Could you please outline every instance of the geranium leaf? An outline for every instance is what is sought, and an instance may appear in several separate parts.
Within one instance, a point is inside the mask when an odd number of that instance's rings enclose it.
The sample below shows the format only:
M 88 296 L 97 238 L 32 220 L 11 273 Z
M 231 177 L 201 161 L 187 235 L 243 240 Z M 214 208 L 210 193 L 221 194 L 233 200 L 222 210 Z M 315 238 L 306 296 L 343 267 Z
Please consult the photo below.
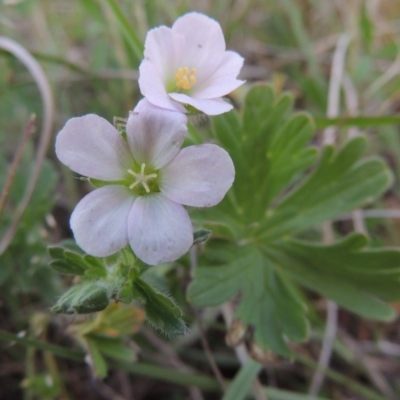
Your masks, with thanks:
M 294 177 L 313 164 L 317 160 L 318 152 L 316 148 L 306 146 L 310 140 L 314 133 L 314 124 L 311 118 L 306 114 L 298 114 L 287 121 L 283 126 L 269 146 L 267 153 L 267 163 L 264 163 L 264 178 L 260 186 L 260 199 L 263 199 L 265 206 L 268 206 L 273 199 L 282 192 L 285 187 L 292 182 Z
M 332 245 L 322 245 L 292 240 L 282 241 L 267 248 L 266 252 L 280 264 L 291 277 L 301 284 L 321 294 L 334 300 L 339 304 L 348 309 L 365 317 L 381 320 L 391 320 L 396 315 L 394 310 L 384 301 L 394 301 L 400 299 L 400 250 L 390 249 L 368 249 L 364 247 L 367 241 L 364 235 L 354 234 Z
M 272 241 L 306 228 L 350 211 L 379 196 L 391 184 L 391 176 L 385 164 L 380 159 L 360 159 L 366 147 L 366 139 L 361 136 L 350 141 L 336 153 L 331 145 L 325 148 L 318 166 L 309 178 L 301 185 L 284 199 L 276 208 L 269 210 L 260 230 L 261 237 L 266 241 Z
M 301 114 L 290 117 L 288 113 L 292 106 L 293 100 L 291 96 L 286 94 L 276 97 L 272 88 L 268 85 L 259 85 L 252 88 L 246 98 L 242 124 L 236 113 L 228 113 L 213 118 L 212 133 L 230 153 L 236 168 L 236 176 L 231 195 L 235 200 L 236 206 L 232 207 L 226 199 L 218 208 L 226 208 L 232 215 L 236 214 L 243 220 L 251 222 L 262 217 L 268 204 L 285 189 L 286 185 L 292 182 L 294 178 L 316 161 L 317 155 L 317 149 L 306 147 L 314 132 L 314 125 L 312 120 L 307 114 Z
M 232 235 L 213 236 L 205 245 L 194 274 L 194 278 L 188 289 L 188 298 L 193 304 L 203 307 L 219 305 L 233 298 L 239 299 L 235 316 L 251 331 L 256 345 L 287 357 L 291 354 L 288 342 L 306 340 L 308 329 L 306 302 L 298 284 L 334 300 L 340 305 L 362 316 L 380 320 L 390 320 L 396 313 L 386 302 L 400 299 L 400 250 L 368 249 L 366 237 L 362 235 L 353 235 L 330 245 L 310 243 L 289 238 L 327 220 L 344 214 L 380 196 L 391 182 L 391 175 L 383 162 L 376 158 L 362 158 L 368 145 L 365 137 L 357 137 L 345 143 L 338 149 L 330 145 L 323 148 L 318 162 L 309 173 L 305 172 L 315 163 L 318 151 L 308 144 L 314 132 L 314 123 L 307 114 L 289 115 L 291 101 L 284 95 L 277 98 L 270 87 L 261 85 L 250 90 L 246 99 L 243 117 L 234 112 L 219 116 L 213 121 L 212 133 L 230 152 L 236 168 L 236 177 L 233 189 L 219 206 L 196 214 L 198 226 L 208 226 L 213 221 L 231 227 Z
M 266 349 L 271 349 L 284 356 L 290 356 L 290 351 L 283 336 L 295 341 L 303 341 L 308 335 L 308 323 L 304 313 L 305 305 L 296 294 L 288 283 L 274 267 L 270 260 L 249 246 L 237 249 L 234 245 L 215 240 L 206 256 L 214 258 L 200 259 L 201 264 L 195 273 L 194 280 L 188 290 L 188 298 L 195 305 L 204 307 L 221 304 L 241 292 L 241 301 L 236 315 L 247 326 L 255 326 L 254 338 L 257 344 Z M 221 247 L 225 247 L 225 251 L 220 251 Z
M 141 302 L 146 314 L 146 321 L 154 328 L 159 330 L 168 337 L 173 337 L 182 335 L 186 330 L 186 326 L 182 318 L 182 312 L 172 299 L 165 295 L 157 291 L 151 286 L 141 279 L 139 278 L 133 282 L 133 296 Z

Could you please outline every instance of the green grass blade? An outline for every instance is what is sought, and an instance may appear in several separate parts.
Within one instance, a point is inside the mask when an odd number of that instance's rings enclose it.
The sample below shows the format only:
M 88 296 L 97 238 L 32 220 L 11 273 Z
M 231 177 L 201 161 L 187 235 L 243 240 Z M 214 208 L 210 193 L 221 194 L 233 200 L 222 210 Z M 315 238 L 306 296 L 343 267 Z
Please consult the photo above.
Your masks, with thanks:
M 37 349 L 50 352 L 59 357 L 76 361 L 84 361 L 85 356 L 82 352 L 75 350 L 69 349 L 56 345 L 34 339 L 27 337 L 17 336 L 4 330 L 0 330 L 0 341 L 9 342 L 13 342 L 29 347 L 34 347 Z
M 341 384 L 345 387 L 359 394 L 366 400 L 387 400 L 387 398 L 366 387 L 358 382 L 352 379 L 329 368 L 324 368 L 323 371 L 326 376 L 335 381 Z M 317 362 L 313 360 L 308 357 L 296 354 L 295 359 L 299 362 L 313 369 L 317 369 L 320 368 Z
M 283 0 L 282 5 L 286 12 L 288 17 L 295 36 L 300 47 L 304 51 L 310 70 L 311 74 L 318 83 L 321 88 L 325 87 L 325 82 L 323 74 L 314 54 L 313 50 L 313 46 L 303 22 L 301 10 L 296 1 L 290 0 Z
M 110 367 L 116 368 L 138 375 L 184 386 L 192 386 L 197 387 L 203 390 L 220 391 L 220 387 L 216 380 L 210 377 L 196 373 L 182 373 L 175 370 L 144 362 L 136 363 L 130 363 L 119 361 L 110 360 L 108 363 Z
M 265 389 L 265 392 L 268 397 L 268 400 L 330 400 L 330 399 L 323 397 L 317 397 L 312 395 L 295 393 L 296 392 L 291 392 L 286 390 L 282 390 L 273 388 L 267 388 L 269 389 Z
M 183 373 L 153 364 L 143 362 L 137 363 L 133 363 L 114 360 L 108 360 L 107 363 L 109 367 L 123 370 L 137 375 L 177 384 L 184 386 L 195 386 L 201 389 L 206 390 L 220 391 L 220 386 L 216 380 L 207 376 L 199 374 Z M 27 337 L 18 337 L 11 333 L 0 330 L 0 341 L 11 342 L 15 342 L 28 347 L 34 347 L 37 349 L 50 352 L 57 356 L 76 361 L 84 362 L 85 358 L 85 354 L 80 351 L 69 349 L 59 346 Z
M 130 23 L 122 11 L 117 4 L 115 0 L 105 0 L 105 1 L 114 15 L 120 26 L 120 28 L 131 48 L 137 61 L 140 61 L 143 57 L 143 50 L 144 48 L 142 42 L 132 27 Z
M 244 365 L 236 375 L 225 394 L 222 400 L 243 400 L 247 395 L 254 380 L 262 368 L 262 365 L 252 360 L 249 360 L 246 365 Z

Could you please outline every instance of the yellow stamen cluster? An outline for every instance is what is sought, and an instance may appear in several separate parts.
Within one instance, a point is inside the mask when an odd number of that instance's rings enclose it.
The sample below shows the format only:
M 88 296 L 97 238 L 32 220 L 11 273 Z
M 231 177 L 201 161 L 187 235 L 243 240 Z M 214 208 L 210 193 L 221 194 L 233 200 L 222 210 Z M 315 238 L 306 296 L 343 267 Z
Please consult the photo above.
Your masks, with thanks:
M 177 73 L 175 74 L 176 86 L 184 90 L 189 90 L 196 82 L 196 68 L 181 67 L 182 68 L 179 68 Z
M 130 185 L 128 189 L 132 189 L 139 184 L 142 184 L 147 194 L 151 191 L 147 183 L 149 181 L 148 180 L 152 179 L 157 178 L 157 174 L 156 173 L 148 174 L 150 175 L 145 175 L 145 165 L 143 162 L 141 165 L 141 169 L 139 173 L 137 173 L 131 170 L 131 169 L 127 170 L 127 172 L 135 177 L 135 182 Z

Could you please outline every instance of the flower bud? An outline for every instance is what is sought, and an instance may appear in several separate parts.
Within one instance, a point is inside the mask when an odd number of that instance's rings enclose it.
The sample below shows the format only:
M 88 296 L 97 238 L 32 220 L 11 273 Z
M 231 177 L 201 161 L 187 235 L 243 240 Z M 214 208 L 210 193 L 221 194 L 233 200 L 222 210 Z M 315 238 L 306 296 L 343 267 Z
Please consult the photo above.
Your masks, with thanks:
M 74 313 L 78 314 L 93 313 L 105 309 L 109 303 L 109 297 L 105 287 L 96 282 L 87 282 L 73 287 L 69 290 L 60 298 L 52 309 L 55 312 L 59 313 L 74 314 Z
M 96 283 L 92 283 L 83 291 L 78 296 L 74 298 L 72 305 L 73 310 L 77 313 L 80 314 L 90 313 L 100 311 L 104 309 L 108 306 L 109 302 L 107 291 L 104 287 Z

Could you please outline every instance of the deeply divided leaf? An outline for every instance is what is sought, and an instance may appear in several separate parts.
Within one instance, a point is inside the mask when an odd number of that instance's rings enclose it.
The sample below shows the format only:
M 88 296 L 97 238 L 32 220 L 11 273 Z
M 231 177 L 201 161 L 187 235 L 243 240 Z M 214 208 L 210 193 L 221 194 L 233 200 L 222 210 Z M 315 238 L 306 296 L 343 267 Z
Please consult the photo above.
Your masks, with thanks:
M 264 349 L 269 349 L 284 356 L 290 357 L 289 341 L 302 341 L 307 337 L 308 326 L 306 305 L 297 283 L 335 301 L 340 305 L 362 316 L 379 320 L 388 320 L 394 317 L 394 311 L 386 302 L 400 300 L 400 251 L 387 249 L 375 250 L 366 248 L 366 238 L 362 235 L 354 235 L 330 245 L 323 245 L 291 239 L 291 235 L 299 236 L 302 232 L 327 220 L 351 211 L 379 197 L 389 186 L 391 179 L 388 169 L 379 158 L 363 158 L 367 145 L 366 138 L 358 137 L 350 140 L 338 149 L 330 146 L 318 150 L 310 144 L 315 129 L 313 121 L 308 114 L 291 114 L 292 99 L 286 95 L 276 96 L 270 86 L 260 85 L 250 90 L 246 98 L 243 115 L 233 112 L 221 115 L 213 119 L 212 134 L 229 151 L 236 168 L 235 184 L 222 203 L 211 209 L 199 213 L 198 226 L 208 226 L 212 220 L 226 227 L 232 234 L 215 235 L 207 242 L 188 290 L 188 299 L 199 307 L 216 306 L 234 298 L 238 300 L 236 315 L 250 331 L 256 344 Z
M 395 311 L 384 301 L 394 301 L 400 299 L 400 251 L 392 249 L 365 249 L 366 240 L 364 235 L 354 234 L 332 245 L 322 245 L 292 240 L 282 241 L 266 248 L 266 253 L 277 262 L 278 266 L 283 269 L 300 284 L 336 301 L 340 305 L 362 316 L 379 320 L 391 320 L 395 315 Z
M 241 301 L 236 315 L 247 326 L 255 327 L 254 338 L 257 344 L 266 349 L 271 349 L 284 356 L 291 356 L 284 336 L 294 341 L 302 341 L 307 337 L 308 329 L 308 323 L 304 313 L 305 306 L 281 274 L 275 269 L 270 260 L 249 246 L 245 248 L 237 248 L 231 244 L 220 242 L 214 243 L 210 252 L 212 259 L 202 259 L 201 267 L 196 270 L 194 280 L 190 286 L 188 292 L 189 300 L 199 307 L 211 306 L 220 304 L 228 300 L 237 294 L 241 293 Z M 223 253 L 218 250 L 225 246 L 225 259 Z M 211 250 L 217 249 L 215 253 Z
M 291 234 L 350 211 L 379 196 L 391 184 L 391 176 L 385 164 L 380 159 L 360 159 L 366 147 L 366 140 L 361 136 L 350 141 L 339 151 L 335 153 L 333 147 L 329 146 L 325 148 L 319 164 L 316 169 L 306 181 L 284 199 L 275 209 L 268 211 L 267 215 L 260 230 L 261 237 L 266 241 L 274 241 L 286 235 Z

